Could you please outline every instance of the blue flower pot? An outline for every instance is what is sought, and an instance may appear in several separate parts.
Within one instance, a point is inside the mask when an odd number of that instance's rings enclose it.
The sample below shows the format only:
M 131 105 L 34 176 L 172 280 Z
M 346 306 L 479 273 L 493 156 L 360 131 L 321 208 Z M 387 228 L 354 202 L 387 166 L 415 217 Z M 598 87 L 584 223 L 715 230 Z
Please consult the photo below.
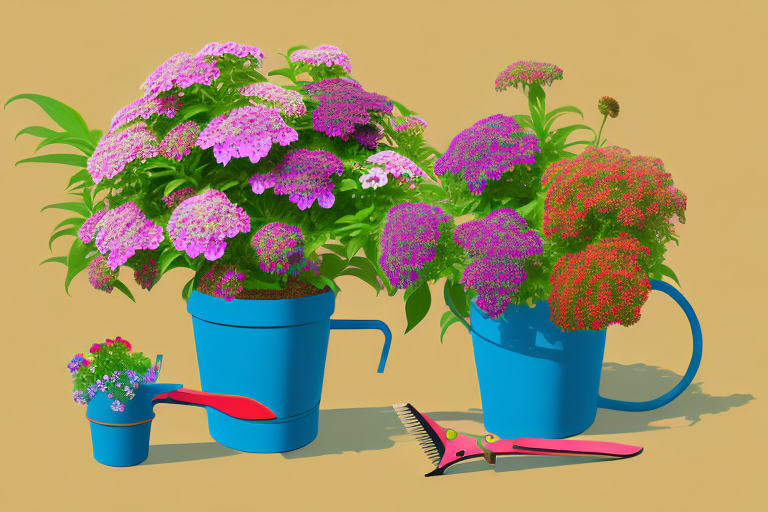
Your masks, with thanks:
M 473 302 L 470 311 L 472 337 L 486 430 L 506 439 L 525 437 L 562 438 L 573 436 L 585 431 L 595 420 L 597 407 L 628 411 L 644 411 L 658 408 L 672 401 L 688 387 L 697 372 L 702 357 L 702 338 L 700 325 L 690 304 L 676 288 L 662 281 L 651 280 L 652 289 L 661 291 L 671 296 L 685 312 L 692 328 L 694 347 L 691 361 L 682 381 L 662 397 L 645 402 L 627 402 L 599 397 L 599 386 L 607 331 L 563 331 L 550 321 L 550 308 L 547 302 L 540 302 L 534 307 L 510 305 L 501 317 L 492 319 Z
M 86 416 L 90 423 L 94 459 L 102 464 L 115 467 L 135 466 L 146 460 L 149 453 L 151 423 L 155 415 L 153 411 L 153 399 L 158 395 L 180 389 L 182 384 L 150 383 L 146 384 L 142 383 L 137 390 L 134 398 L 125 402 L 125 410 L 121 412 L 113 411 L 110 406 L 114 400 L 108 397 L 106 393 L 100 391 L 89 401 Z
M 202 391 L 250 397 L 270 408 L 278 417 L 272 420 L 241 420 L 207 407 L 210 435 L 218 442 L 230 448 L 246 452 L 263 453 L 285 452 L 302 447 L 314 440 L 318 432 L 319 410 L 330 329 L 379 329 L 386 335 L 378 371 L 383 373 L 391 340 L 390 330 L 383 322 L 375 320 L 331 320 L 335 305 L 335 294 L 330 292 L 308 297 L 273 300 L 236 299 L 228 301 L 194 291 L 188 300 L 187 309 L 192 316 Z

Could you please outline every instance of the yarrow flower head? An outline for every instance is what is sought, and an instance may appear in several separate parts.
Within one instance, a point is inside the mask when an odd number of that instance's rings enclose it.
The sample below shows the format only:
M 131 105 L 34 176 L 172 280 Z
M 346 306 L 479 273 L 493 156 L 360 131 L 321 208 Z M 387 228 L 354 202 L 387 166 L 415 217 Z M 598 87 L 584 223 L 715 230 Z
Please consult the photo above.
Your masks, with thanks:
M 417 116 L 411 115 L 412 116 L 398 117 L 394 117 L 390 119 L 390 127 L 396 132 L 403 132 L 422 133 L 427 126 L 427 122 Z
M 171 240 L 177 250 L 186 252 L 189 257 L 194 258 L 202 254 L 210 261 L 214 261 L 222 256 L 227 245 L 225 239 L 233 237 L 240 233 L 246 233 L 250 231 L 250 219 L 242 208 L 230 202 L 225 193 L 212 189 L 203 193 L 185 200 L 174 210 L 167 225 L 167 229 Z
M 176 102 L 174 97 L 159 98 L 152 96 L 143 96 L 120 110 L 113 118 L 110 128 L 110 132 L 114 131 L 138 118 L 147 120 L 154 115 L 162 115 L 169 118 L 173 118 L 177 112 L 177 108 L 183 106 Z
M 511 296 L 518 292 L 521 284 L 526 280 L 527 276 L 522 266 L 518 263 L 506 262 L 489 258 L 483 258 L 474 261 L 467 265 L 463 273 L 460 283 L 464 284 L 466 289 L 472 288 L 477 294 L 477 306 L 492 318 L 496 318 L 503 314 L 511 300 Z
M 384 137 L 384 131 L 382 127 L 376 124 L 366 124 L 364 125 L 357 125 L 353 134 L 359 143 L 364 147 L 371 149 L 376 149 L 380 140 Z
M 363 189 L 371 188 L 376 189 L 385 185 L 388 183 L 388 176 L 386 171 L 379 167 L 373 167 L 364 175 L 359 178 Z
M 548 188 L 545 203 L 543 226 L 545 235 L 550 238 L 562 239 L 582 237 L 586 240 L 594 239 L 600 229 L 601 224 L 587 221 L 588 217 L 600 221 L 615 222 L 624 227 L 640 230 L 649 229 L 656 231 L 652 238 L 662 239 L 673 231 L 673 225 L 669 221 L 676 214 L 681 222 L 685 223 L 686 195 L 674 187 L 671 175 L 664 171 L 664 163 L 659 159 L 642 156 L 634 156 L 626 149 L 614 147 L 598 148 L 588 147 L 582 154 L 571 160 L 565 159 L 551 164 L 542 176 L 542 185 Z
M 304 237 L 300 228 L 278 222 L 274 222 L 266 225 L 259 229 L 254 236 L 251 243 L 259 259 L 259 267 L 264 272 L 284 275 L 304 261 Z
M 401 203 L 391 208 L 387 214 L 385 226 L 381 238 L 381 255 L 379 261 L 382 269 L 392 285 L 399 289 L 405 289 L 422 280 L 430 277 L 430 266 L 436 258 L 438 245 L 442 237 L 450 236 L 451 217 L 438 207 L 420 203 Z
M 243 96 L 254 97 L 266 103 L 268 107 L 277 108 L 285 115 L 291 117 L 298 117 L 306 114 L 306 107 L 303 101 L 301 94 L 297 91 L 285 89 L 276 84 L 265 82 L 260 82 L 247 85 L 238 90 Z
M 446 173 L 461 174 L 471 193 L 479 195 L 484 191 L 487 180 L 499 180 L 505 172 L 513 170 L 515 165 L 535 163 L 535 154 L 541 151 L 537 137 L 523 130 L 514 118 L 498 114 L 477 122 L 469 128 L 463 131 L 453 139 L 446 153 L 435 161 L 435 175 L 441 175 Z
M 137 250 L 156 249 L 164 238 L 162 227 L 147 219 L 135 203 L 129 202 L 114 209 L 107 211 L 95 225 L 95 245 L 101 254 L 109 254 L 107 261 L 108 266 L 113 270 L 124 264 Z
M 78 237 L 85 245 L 92 242 L 96 226 L 100 220 L 104 217 L 108 210 L 106 208 L 93 214 L 83 223 L 78 232 Z
M 189 155 L 197 140 L 201 132 L 200 128 L 194 121 L 189 121 L 176 126 L 168 132 L 159 145 L 159 154 L 166 158 L 181 161 L 184 156 Z
M 89 281 L 95 289 L 111 293 L 118 278 L 119 272 L 119 268 L 113 270 L 107 265 L 106 258 L 100 254 L 92 260 L 88 266 L 88 273 Z
M 155 96 L 162 92 L 168 91 L 176 87 L 183 89 L 195 84 L 210 85 L 219 77 L 220 73 L 215 60 L 210 62 L 203 56 L 196 56 L 186 52 L 182 52 L 173 56 L 160 66 L 149 76 L 141 87 L 145 91 L 145 95 Z
M 619 114 L 620 107 L 618 101 L 612 98 L 607 96 L 603 96 L 598 102 L 598 109 L 601 114 L 605 116 L 609 116 L 615 119 Z
M 278 109 L 270 108 L 260 105 L 253 105 L 235 109 L 212 120 L 202 131 L 197 141 L 197 145 L 204 149 L 213 147 L 217 162 L 226 165 L 233 158 L 249 157 L 251 163 L 256 163 L 270 151 L 272 144 L 276 143 L 285 146 L 298 139 L 298 133 L 292 128 L 286 125 L 282 118 Z
M 512 64 L 499 74 L 496 80 L 495 87 L 496 91 L 503 91 L 509 87 L 537 85 L 546 85 L 550 86 L 555 80 L 559 80 L 563 78 L 563 70 L 553 64 L 530 61 L 519 61 Z
M 177 190 L 166 196 L 161 199 L 166 205 L 169 208 L 173 210 L 174 209 L 185 200 L 198 194 L 196 192 L 192 187 L 188 187 L 181 189 Z
M 148 129 L 145 122 L 139 122 L 121 130 L 109 132 L 101 138 L 93 153 L 87 162 L 87 169 L 96 184 L 100 183 L 104 178 L 111 179 L 125 169 L 126 165 L 136 160 L 143 162 L 150 158 L 158 156 L 159 150 L 156 138 Z
M 646 264 L 650 254 L 649 249 L 641 245 L 636 238 L 623 234 L 615 238 L 606 238 L 578 253 L 565 255 L 556 262 L 550 280 L 553 286 L 549 301 L 551 308 L 551 320 L 563 331 L 582 330 L 601 330 L 612 324 L 631 325 L 639 321 L 641 308 L 647 299 L 651 288 L 646 274 L 641 267 Z
M 365 125 L 371 121 L 370 111 L 382 114 L 391 114 L 393 110 L 393 104 L 384 96 L 378 94 L 366 92 L 358 82 L 345 77 L 327 79 L 305 85 L 305 90 L 309 92 L 314 100 L 319 101 L 319 105 L 313 113 L 313 128 L 317 131 L 322 132 L 331 137 L 339 137 L 343 140 L 348 140 L 349 135 L 354 133 L 356 125 Z
M 261 67 L 264 54 L 258 47 L 239 44 L 234 42 L 230 42 L 222 44 L 217 42 L 213 42 L 206 45 L 203 49 L 198 52 L 197 57 L 216 56 L 220 56 L 228 54 L 233 55 L 239 58 L 243 58 L 252 57 L 255 61 L 255 67 Z
M 198 289 L 200 292 L 230 301 L 234 299 L 243 291 L 246 275 L 234 265 L 228 264 L 223 265 L 214 265 L 201 279 Z
M 376 164 L 383 166 L 385 171 L 401 181 L 404 181 L 427 177 L 427 174 L 414 162 L 408 158 L 392 150 L 385 150 L 372 155 L 366 159 L 366 162 Z
M 250 183 L 255 194 L 262 194 L 266 189 L 274 187 L 275 195 L 288 195 L 291 202 L 296 204 L 302 210 L 310 208 L 316 199 L 321 208 L 331 208 L 335 201 L 335 197 L 332 191 L 335 186 L 331 179 L 333 175 L 342 175 L 344 169 L 343 162 L 335 155 L 326 151 L 318 150 L 297 149 L 288 152 L 280 163 L 274 167 L 274 172 L 263 174 L 256 174 L 250 178 Z
M 293 52 L 290 58 L 291 62 L 307 64 L 313 66 L 325 66 L 329 68 L 333 66 L 339 66 L 347 73 L 351 73 L 351 66 L 349 56 L 341 51 L 338 47 L 330 45 L 322 45 L 312 49 L 300 49 Z
M 152 256 L 143 255 L 135 265 L 134 276 L 136 283 L 140 285 L 142 289 L 151 290 L 154 285 L 160 277 L 159 274 L 158 261 Z

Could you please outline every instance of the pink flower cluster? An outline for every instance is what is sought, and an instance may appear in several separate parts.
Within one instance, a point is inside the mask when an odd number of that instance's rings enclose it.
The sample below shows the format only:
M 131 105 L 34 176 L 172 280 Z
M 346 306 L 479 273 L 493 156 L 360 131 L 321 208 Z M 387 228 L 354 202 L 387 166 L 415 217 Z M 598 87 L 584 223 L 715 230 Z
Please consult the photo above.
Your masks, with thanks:
M 226 264 L 224 265 L 214 265 L 201 279 L 198 289 L 200 292 L 230 301 L 234 299 L 243 291 L 246 275 L 238 269 L 235 265 Z
M 383 271 L 393 286 L 399 289 L 406 289 L 423 278 L 428 278 L 427 266 L 435 260 L 439 240 L 449 227 L 445 225 L 453 219 L 440 208 L 421 203 L 401 203 L 391 208 L 387 214 L 385 226 L 381 238 L 381 254 L 379 262 Z
M 461 173 L 471 193 L 478 195 L 483 193 L 487 179 L 499 180 L 505 172 L 512 170 L 515 165 L 535 163 L 535 153 L 540 152 L 539 142 L 536 136 L 523 130 L 514 118 L 498 114 L 477 122 L 469 128 L 463 131 L 453 139 L 446 153 L 435 161 L 435 175 L 441 175 L 449 172 L 454 174 Z
M 209 85 L 220 76 L 220 72 L 215 61 L 210 62 L 206 60 L 205 56 L 198 55 L 196 56 L 186 52 L 182 52 L 173 56 L 155 70 L 140 87 L 145 91 L 145 95 L 156 95 L 162 92 L 168 91 L 176 87 L 183 89 L 195 84 Z
M 88 266 L 88 275 L 90 284 L 96 289 L 110 293 L 113 291 L 115 282 L 118 278 L 120 268 L 112 269 L 107 265 L 105 257 L 101 255 L 99 255 L 92 260 Z
M 189 257 L 194 258 L 202 254 L 210 261 L 214 261 L 222 256 L 227 245 L 225 239 L 234 237 L 239 233 L 246 233 L 250 231 L 250 219 L 242 208 L 230 202 L 225 193 L 212 189 L 185 200 L 174 210 L 168 223 L 167 228 L 170 238 L 177 250 L 186 252 Z
M 427 174 L 414 162 L 408 158 L 392 150 L 385 150 L 372 155 L 366 159 L 366 162 L 372 163 L 384 166 L 384 171 L 390 174 L 394 177 L 402 180 L 413 179 L 417 177 L 427 177 Z
M 81 228 L 82 235 L 81 240 L 86 244 L 95 234 L 95 245 L 101 254 L 109 254 L 106 262 L 113 271 L 122 265 L 135 254 L 136 250 L 156 249 L 164 238 L 162 226 L 157 225 L 145 217 L 137 205 L 131 201 L 113 209 L 93 215 L 99 217 L 92 230 Z
M 356 125 L 369 123 L 371 119 L 369 111 L 387 114 L 391 114 L 393 110 L 393 104 L 384 96 L 378 94 L 366 92 L 359 83 L 346 77 L 323 80 L 305 85 L 305 90 L 309 92 L 314 100 L 319 101 L 319 105 L 313 113 L 313 127 L 316 131 L 323 132 L 330 137 L 339 137 L 347 141 L 350 134 L 354 133 Z
M 407 116 L 403 117 L 394 117 L 390 119 L 390 125 L 395 132 L 405 132 L 422 133 L 427 126 L 426 121 L 416 116 Z
M 106 208 L 93 214 L 87 219 L 83 223 L 78 232 L 78 237 L 85 245 L 92 242 L 96 227 L 98 223 L 104 216 L 108 210 Z
M 151 290 L 151 289 L 160 277 L 159 272 L 158 263 L 156 259 L 152 257 L 142 257 L 137 263 L 134 272 L 134 278 L 136 283 L 140 285 L 142 289 Z
M 321 208 L 331 208 L 335 201 L 335 197 L 332 191 L 335 186 L 331 179 L 333 175 L 342 175 L 344 169 L 343 162 L 335 155 L 327 151 L 317 150 L 298 149 L 289 151 L 280 163 L 276 165 L 273 173 L 257 174 L 250 178 L 250 183 L 255 194 L 262 194 L 266 189 L 274 187 L 275 195 L 288 195 L 291 202 L 296 204 L 302 210 L 310 208 L 316 199 Z
M 173 210 L 185 200 L 198 194 L 196 192 L 192 187 L 187 187 L 182 189 L 177 190 L 166 196 L 161 199 L 166 205 L 169 209 Z
M 144 122 L 139 122 L 119 131 L 110 132 L 101 138 L 93 153 L 87 162 L 87 169 L 96 184 L 100 183 L 104 178 L 111 179 L 124 170 L 126 165 L 136 160 L 143 162 L 150 158 L 158 156 L 159 150 L 156 138 L 148 129 Z
M 515 87 L 519 84 L 527 85 L 540 84 L 551 85 L 555 80 L 559 80 L 563 78 L 563 70 L 553 64 L 530 61 L 519 61 L 512 64 L 499 74 L 495 83 L 495 87 L 497 91 L 502 91 L 509 87 Z
M 352 71 L 349 57 L 346 53 L 341 52 L 339 48 L 331 45 L 321 45 L 312 50 L 308 49 L 303 49 L 297 50 L 292 53 L 290 58 L 291 62 L 308 64 L 314 66 L 325 66 L 330 67 L 335 66 L 339 66 L 348 73 Z
M 159 114 L 169 118 L 173 118 L 177 112 L 177 107 L 183 106 L 175 102 L 174 97 L 157 98 L 153 96 L 144 96 L 123 107 L 113 118 L 110 128 L 110 132 L 114 131 L 119 128 L 140 117 L 147 121 L 151 116 Z
M 174 159 L 180 162 L 183 157 L 190 154 L 191 149 L 195 144 L 201 132 L 200 128 L 194 121 L 189 121 L 174 127 L 169 131 L 159 145 L 159 154 L 169 159 Z
M 233 55 L 240 58 L 253 57 L 256 61 L 256 67 L 260 67 L 264 58 L 264 53 L 258 47 L 239 44 L 234 42 L 229 42 L 222 44 L 217 42 L 213 42 L 206 45 L 203 49 L 198 52 L 197 57 L 215 56 L 219 56 L 227 54 Z
M 225 165 L 233 158 L 249 157 L 251 163 L 256 163 L 269 152 L 273 143 L 278 143 L 285 146 L 298 139 L 298 133 L 292 128 L 286 125 L 282 118 L 278 109 L 270 108 L 260 105 L 255 105 L 235 109 L 212 120 L 202 131 L 197 141 L 197 145 L 203 149 L 214 148 L 214 154 L 218 163 Z
M 300 228 L 277 222 L 264 225 L 255 233 L 251 243 L 259 259 L 259 268 L 265 272 L 285 275 L 291 268 L 301 264 L 304 259 L 304 250 L 303 245 L 305 240 Z
M 242 95 L 250 97 L 255 97 L 267 103 L 268 107 L 276 107 L 280 109 L 284 115 L 291 117 L 297 117 L 306 114 L 306 107 L 303 101 L 301 94 L 296 91 L 285 89 L 276 84 L 265 82 L 260 82 L 247 85 L 238 90 Z

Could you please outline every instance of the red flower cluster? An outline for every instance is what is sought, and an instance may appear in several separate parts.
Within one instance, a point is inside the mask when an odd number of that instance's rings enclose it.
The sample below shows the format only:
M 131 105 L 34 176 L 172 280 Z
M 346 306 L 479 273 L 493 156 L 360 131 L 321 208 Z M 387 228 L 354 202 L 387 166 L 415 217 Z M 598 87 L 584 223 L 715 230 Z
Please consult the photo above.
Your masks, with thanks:
M 622 233 L 621 237 L 604 239 L 580 252 L 563 256 L 555 264 L 550 280 L 553 286 L 549 301 L 551 309 L 551 319 L 562 331 L 583 330 L 601 330 L 612 324 L 631 325 L 639 321 L 641 308 L 647 299 L 651 288 L 650 283 L 641 266 L 650 255 L 649 249 L 641 245 L 635 238 Z
M 547 192 L 544 215 L 544 232 L 547 237 L 592 239 L 603 223 L 614 223 L 620 232 L 628 228 L 647 229 L 659 232 L 674 232 L 670 219 L 676 214 L 681 223 L 685 223 L 686 195 L 674 187 L 671 175 L 664 171 L 664 163 L 659 159 L 642 156 L 632 156 L 628 150 L 616 147 L 598 148 L 590 147 L 581 155 L 572 160 L 564 159 L 550 165 L 542 177 L 542 185 L 549 188 Z M 589 216 L 599 222 L 587 222 Z

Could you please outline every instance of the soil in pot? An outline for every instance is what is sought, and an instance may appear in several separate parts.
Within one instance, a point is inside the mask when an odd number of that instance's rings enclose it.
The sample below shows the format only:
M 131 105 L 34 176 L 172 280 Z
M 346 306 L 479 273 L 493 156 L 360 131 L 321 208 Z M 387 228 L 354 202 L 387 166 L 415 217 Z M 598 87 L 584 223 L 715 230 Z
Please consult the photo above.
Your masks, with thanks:
M 330 291 L 329 286 L 323 289 L 319 289 L 313 285 L 292 277 L 288 279 L 288 286 L 284 289 L 260 289 L 244 290 L 235 298 L 240 299 L 263 300 L 271 300 L 297 298 L 318 295 Z

